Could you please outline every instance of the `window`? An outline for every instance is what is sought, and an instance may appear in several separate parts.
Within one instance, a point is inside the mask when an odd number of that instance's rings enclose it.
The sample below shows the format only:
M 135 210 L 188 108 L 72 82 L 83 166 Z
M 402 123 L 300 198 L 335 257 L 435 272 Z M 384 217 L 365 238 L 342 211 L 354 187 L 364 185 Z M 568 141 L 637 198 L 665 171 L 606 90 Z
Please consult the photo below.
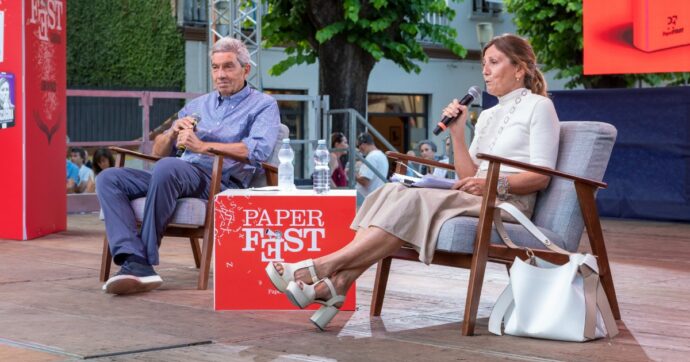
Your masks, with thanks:
M 488 14 L 495 16 L 502 12 L 503 4 L 503 0 L 473 0 L 473 13 Z
M 403 152 L 414 148 L 419 140 L 427 139 L 428 109 L 428 96 L 420 94 L 392 94 L 370 93 L 368 96 L 368 115 L 369 123 L 387 139 L 398 151 Z M 377 142 L 377 147 L 385 151 L 387 148 Z

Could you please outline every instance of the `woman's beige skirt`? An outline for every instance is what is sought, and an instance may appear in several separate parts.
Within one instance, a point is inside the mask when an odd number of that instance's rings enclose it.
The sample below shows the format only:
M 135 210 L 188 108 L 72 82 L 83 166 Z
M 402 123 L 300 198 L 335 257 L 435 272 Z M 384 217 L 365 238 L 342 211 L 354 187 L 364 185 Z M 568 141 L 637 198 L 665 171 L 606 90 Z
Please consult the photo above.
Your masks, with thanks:
M 405 186 L 399 183 L 388 183 L 368 196 L 361 207 L 352 223 L 351 228 L 355 230 L 374 226 L 384 230 L 413 246 L 419 253 L 419 260 L 427 264 L 432 260 L 441 227 L 446 220 L 461 215 L 478 217 L 481 207 L 482 197 L 455 190 L 449 190 L 426 188 L 414 188 Z M 507 201 L 514 205 L 530 218 L 536 194 L 522 196 L 510 195 Z M 511 220 L 504 216 L 504 220 Z

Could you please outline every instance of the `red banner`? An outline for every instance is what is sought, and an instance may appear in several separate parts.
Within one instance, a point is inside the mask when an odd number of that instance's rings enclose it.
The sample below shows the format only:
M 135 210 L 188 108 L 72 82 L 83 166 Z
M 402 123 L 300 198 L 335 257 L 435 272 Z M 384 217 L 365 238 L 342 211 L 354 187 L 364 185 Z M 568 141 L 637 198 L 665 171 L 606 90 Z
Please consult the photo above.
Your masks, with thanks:
M 349 227 L 355 213 L 356 199 L 353 191 L 340 191 L 321 196 L 314 195 L 286 196 L 259 194 L 244 190 L 229 190 L 217 197 L 215 204 L 215 265 L 214 274 L 216 310 L 236 310 L 299 309 L 291 304 L 288 299 L 274 288 L 264 269 L 269 262 L 278 261 L 295 262 L 328 254 L 341 248 L 353 239 L 354 233 Z M 342 310 L 354 310 L 356 291 L 354 283 L 346 295 L 346 300 Z
M 690 0 L 584 0 L 583 7 L 584 75 L 668 72 L 690 72 Z
M 25 0 L 21 1 L 0 1 L 0 43 L 0 108 L 5 104 L 5 86 L 13 105 L 13 113 L 0 109 L 0 141 L 6 153 L 0 159 L 0 168 L 3 172 L 0 182 L 4 207 L 0 209 L 0 238 L 29 239 L 65 229 L 66 225 L 65 167 L 66 85 L 66 4 L 64 0 Z M 4 80 L 12 78 L 13 83 Z
M 25 56 L 26 82 L 26 160 L 26 231 L 29 239 L 65 229 L 66 225 L 66 170 L 66 44 L 67 40 L 66 23 L 66 2 L 62 0 L 27 0 L 25 4 L 26 52 Z
M 23 184 L 24 180 L 23 169 L 23 120 L 24 98 L 22 97 L 24 77 L 22 70 L 22 31 L 23 25 L 21 1 L 0 1 L 0 10 L 2 21 L 0 25 L 0 41 L 1 45 L 0 70 L 3 79 L 13 79 L 11 84 L 7 80 L 8 97 L 15 97 L 11 101 L 14 107 L 12 116 L 13 120 L 9 122 L 9 117 L 4 117 L 0 129 L 0 144 L 5 150 L 0 158 L 0 169 L 4 173 L 0 179 L 0 189 L 2 193 L 3 205 L 0 209 L 0 238 L 23 239 Z

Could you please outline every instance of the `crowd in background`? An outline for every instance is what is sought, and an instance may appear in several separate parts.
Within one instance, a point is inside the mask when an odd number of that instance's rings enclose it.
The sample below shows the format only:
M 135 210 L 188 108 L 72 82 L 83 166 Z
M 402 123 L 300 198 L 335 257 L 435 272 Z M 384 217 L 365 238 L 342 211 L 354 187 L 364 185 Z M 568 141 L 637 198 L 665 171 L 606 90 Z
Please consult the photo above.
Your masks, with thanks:
M 105 169 L 110 167 L 114 167 L 115 161 L 111 152 L 106 148 L 100 148 L 95 151 L 91 160 L 88 159 L 88 153 L 84 148 L 78 147 L 72 147 L 66 161 L 66 193 L 94 193 L 96 185 L 95 180 L 99 173 Z
M 333 132 L 331 136 L 330 144 L 331 148 L 329 167 L 331 174 L 331 188 L 348 187 L 348 171 L 350 164 L 347 152 L 349 145 L 347 137 L 341 132 Z M 373 137 L 369 134 L 363 133 L 357 137 L 356 149 L 373 167 L 385 176 L 389 175 L 389 165 L 385 154 L 376 147 Z M 359 161 L 354 161 L 355 179 L 359 206 L 366 196 L 383 185 L 384 181 L 379 179 L 370 168 Z M 451 163 L 452 157 L 452 146 L 450 137 L 446 137 L 444 141 L 445 151 L 441 156 L 436 155 L 438 150 L 436 144 L 430 140 L 423 140 L 418 142 L 413 150 L 408 151 L 409 155 L 415 156 L 444 163 Z M 444 178 L 456 178 L 455 173 L 442 168 L 421 165 L 411 162 L 408 166 L 408 176 L 417 176 L 429 174 Z

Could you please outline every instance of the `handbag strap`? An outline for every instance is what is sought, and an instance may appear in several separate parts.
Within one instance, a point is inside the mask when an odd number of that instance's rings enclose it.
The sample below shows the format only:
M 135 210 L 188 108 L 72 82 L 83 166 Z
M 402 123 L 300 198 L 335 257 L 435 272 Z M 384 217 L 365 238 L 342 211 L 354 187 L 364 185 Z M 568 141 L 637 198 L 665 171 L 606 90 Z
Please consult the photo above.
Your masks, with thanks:
M 585 314 L 584 337 L 587 339 L 594 339 L 596 330 L 597 307 L 601 315 L 609 338 L 616 336 L 619 332 L 615 322 L 611 308 L 600 281 L 598 273 L 585 263 L 579 265 L 579 271 L 583 278 L 583 285 L 585 301 Z
M 537 227 L 537 226 L 512 204 L 504 202 L 495 206 L 494 215 L 494 224 L 499 235 L 505 244 L 511 248 L 522 249 L 511 240 L 506 231 L 501 216 L 501 210 L 505 211 L 518 221 L 525 229 L 550 250 L 561 254 L 570 255 L 571 253 L 561 248 L 549 240 Z
M 514 305 L 514 299 L 511 286 L 509 284 L 496 301 L 494 305 L 489 319 L 488 328 L 489 332 L 498 335 L 502 335 L 502 325 L 504 318 L 510 308 L 511 309 Z

